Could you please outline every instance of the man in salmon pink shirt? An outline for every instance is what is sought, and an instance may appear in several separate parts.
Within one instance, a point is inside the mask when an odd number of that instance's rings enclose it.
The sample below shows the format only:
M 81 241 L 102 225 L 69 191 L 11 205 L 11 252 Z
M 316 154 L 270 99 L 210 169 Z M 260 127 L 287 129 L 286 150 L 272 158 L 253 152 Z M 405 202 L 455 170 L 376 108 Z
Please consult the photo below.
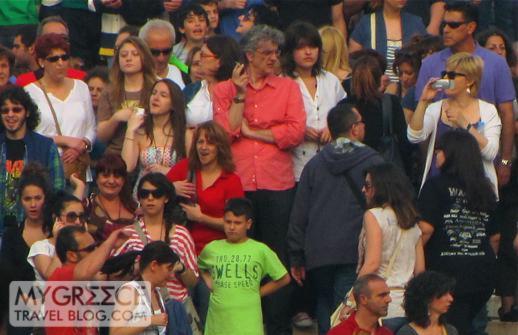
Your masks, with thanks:
M 279 61 L 280 47 L 283 42 L 283 34 L 279 31 L 262 24 L 251 29 L 241 40 L 241 45 L 245 54 L 245 64 L 238 64 L 234 67 L 232 78 L 215 86 L 213 96 L 214 119 L 225 128 L 232 138 L 232 151 L 237 173 L 241 179 L 246 196 L 253 202 L 256 219 L 253 226 L 253 238 L 265 243 L 276 252 L 283 263 L 287 266 L 286 236 L 291 208 L 294 196 L 294 188 L 295 184 L 292 159 L 290 150 L 302 142 L 304 136 L 306 116 L 300 91 L 296 83 L 292 79 L 276 76 L 275 72 Z M 281 334 L 288 332 L 289 319 L 290 293 L 291 289 L 288 287 L 280 290 L 265 302 L 266 307 L 265 314 L 268 333 Z

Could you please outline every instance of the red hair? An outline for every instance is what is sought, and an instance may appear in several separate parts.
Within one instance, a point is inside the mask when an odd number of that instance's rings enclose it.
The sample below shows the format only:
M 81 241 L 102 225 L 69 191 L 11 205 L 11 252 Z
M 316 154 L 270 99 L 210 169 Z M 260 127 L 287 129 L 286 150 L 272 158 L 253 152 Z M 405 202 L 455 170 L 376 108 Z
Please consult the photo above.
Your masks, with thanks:
M 63 50 L 68 54 L 70 50 L 69 44 L 67 38 L 60 34 L 50 33 L 42 35 L 36 40 L 35 45 L 35 52 L 38 59 L 45 59 L 50 54 L 53 49 L 59 49 Z

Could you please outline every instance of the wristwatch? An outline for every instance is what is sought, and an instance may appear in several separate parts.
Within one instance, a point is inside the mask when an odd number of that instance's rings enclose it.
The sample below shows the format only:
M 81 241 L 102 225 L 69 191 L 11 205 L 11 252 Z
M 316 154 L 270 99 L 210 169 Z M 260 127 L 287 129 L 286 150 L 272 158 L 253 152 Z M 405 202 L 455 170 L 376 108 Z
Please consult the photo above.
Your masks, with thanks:
M 236 95 L 233 99 L 233 102 L 238 104 L 240 103 L 244 103 L 245 99 L 245 97 L 240 97 Z
M 500 165 L 508 167 L 512 166 L 512 164 L 511 160 L 503 159 L 500 160 Z

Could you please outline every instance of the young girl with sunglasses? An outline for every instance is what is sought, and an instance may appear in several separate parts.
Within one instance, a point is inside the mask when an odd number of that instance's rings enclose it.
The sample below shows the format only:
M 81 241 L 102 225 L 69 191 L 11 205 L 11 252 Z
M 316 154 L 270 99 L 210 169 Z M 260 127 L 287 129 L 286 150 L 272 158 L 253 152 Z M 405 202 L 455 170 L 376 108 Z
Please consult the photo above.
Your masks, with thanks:
M 116 254 L 121 254 L 132 251 L 140 251 L 147 245 L 154 241 L 164 241 L 180 257 L 181 268 L 178 272 L 169 274 L 167 281 L 167 291 L 170 298 L 183 302 L 187 311 L 190 315 L 191 325 L 194 334 L 201 334 L 199 327 L 199 319 L 187 290 L 195 285 L 199 276 L 193 239 L 186 228 L 177 224 L 177 201 L 174 187 L 162 173 L 149 173 L 141 178 L 137 187 L 137 194 L 142 214 L 135 224 L 126 229 L 130 237 Z
M 442 89 L 434 88 L 434 85 L 440 78 L 431 78 L 424 88 L 417 107 L 409 123 L 407 131 L 408 139 L 413 143 L 418 143 L 429 140 L 427 155 L 421 187 L 428 178 L 438 175 L 439 171 L 435 163 L 436 159 L 433 154 L 437 143 L 445 132 L 452 130 L 463 130 L 468 132 L 476 139 L 481 152 L 485 171 L 491 182 L 494 192 L 498 194 L 496 171 L 493 162 L 498 152 L 501 127 L 501 122 L 496 109 L 494 105 L 476 98 L 480 87 L 483 65 L 483 61 L 478 57 L 464 52 L 453 54 L 447 61 L 445 70 L 442 75 L 442 79 L 448 79 L 449 87 Z M 437 93 L 442 90 L 448 98 L 432 103 Z
M 55 240 L 59 230 L 65 226 L 72 225 L 86 225 L 84 209 L 82 203 L 79 199 L 72 195 L 63 191 L 59 191 L 53 198 L 49 200 L 49 223 L 46 229 L 47 237 L 34 243 L 31 247 L 27 257 L 27 262 L 34 268 L 35 279 L 40 281 L 45 280 L 52 274 L 55 269 L 62 265 L 59 260 L 55 255 Z

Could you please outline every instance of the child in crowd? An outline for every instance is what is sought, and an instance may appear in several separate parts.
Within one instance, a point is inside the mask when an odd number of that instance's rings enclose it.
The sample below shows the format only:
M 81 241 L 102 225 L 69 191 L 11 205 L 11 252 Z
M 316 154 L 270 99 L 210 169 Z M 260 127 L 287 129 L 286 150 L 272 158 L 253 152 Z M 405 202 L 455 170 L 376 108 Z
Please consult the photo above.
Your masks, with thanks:
M 195 3 L 199 4 L 205 11 L 207 13 L 209 25 L 208 28 L 207 37 L 212 36 L 217 34 L 219 23 L 219 19 L 218 0 L 197 0 Z
M 190 4 L 183 9 L 179 15 L 179 30 L 182 35 L 182 41 L 177 44 L 173 47 L 173 54 L 180 60 L 185 63 L 190 50 L 194 47 L 198 46 L 202 46 L 207 35 L 209 27 L 209 19 L 207 13 L 200 5 L 194 4 Z
M 264 244 L 248 238 L 247 233 L 252 224 L 252 214 L 253 210 L 251 202 L 244 198 L 234 198 L 228 200 L 224 214 L 224 231 L 227 239 L 213 241 L 205 247 L 199 257 L 199 267 L 202 272 L 202 276 L 211 292 L 207 321 L 205 327 L 205 335 L 216 334 L 263 334 L 263 324 L 261 308 L 261 297 L 271 294 L 290 282 L 290 277 L 275 252 Z M 261 281 L 266 275 L 272 280 L 261 286 Z

